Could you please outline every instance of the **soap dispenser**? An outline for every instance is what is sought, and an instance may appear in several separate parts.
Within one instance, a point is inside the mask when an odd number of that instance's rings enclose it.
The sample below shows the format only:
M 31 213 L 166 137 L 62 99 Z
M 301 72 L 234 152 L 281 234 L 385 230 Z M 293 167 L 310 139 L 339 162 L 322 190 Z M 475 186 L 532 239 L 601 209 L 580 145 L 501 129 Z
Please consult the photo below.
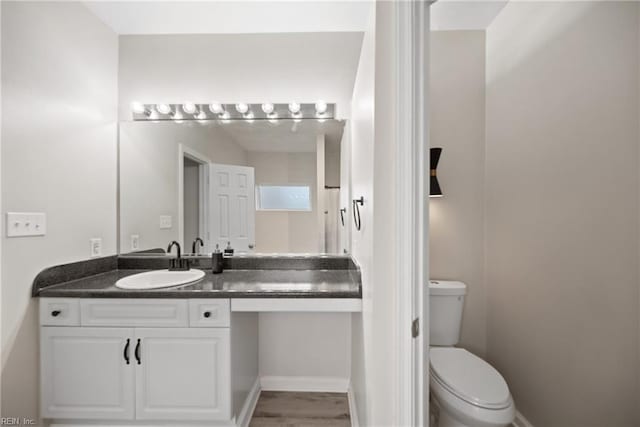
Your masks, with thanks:
M 219 248 L 218 244 L 217 243 L 214 252 L 213 250 L 212 257 L 212 273 L 215 274 L 219 274 L 223 272 L 223 255 Z
M 227 246 L 224 251 L 224 255 L 227 256 L 233 256 L 234 252 L 234 250 L 231 246 L 230 241 L 228 241 L 227 244 Z

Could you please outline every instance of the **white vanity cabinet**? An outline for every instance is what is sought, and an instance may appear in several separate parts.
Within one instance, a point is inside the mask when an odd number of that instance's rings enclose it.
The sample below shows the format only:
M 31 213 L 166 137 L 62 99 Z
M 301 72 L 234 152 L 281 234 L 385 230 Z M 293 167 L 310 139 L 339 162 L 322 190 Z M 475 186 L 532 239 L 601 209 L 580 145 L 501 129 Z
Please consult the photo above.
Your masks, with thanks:
M 42 298 L 40 302 L 41 366 L 41 414 L 43 418 L 65 420 L 139 420 L 147 425 L 151 421 L 219 421 L 234 422 L 233 403 L 231 329 L 229 300 L 133 300 L 84 299 L 59 301 L 54 298 Z M 71 326 L 60 326 L 59 318 L 74 318 L 78 316 L 80 322 L 66 322 Z M 257 353 L 254 367 L 247 367 L 257 375 Z M 54 317 L 49 311 L 57 311 Z
M 140 342 L 139 360 L 135 368 L 136 384 L 136 418 L 147 420 L 227 420 L 231 418 L 230 397 L 230 341 L 229 328 L 155 329 L 145 328 L 135 330 L 136 342 Z
M 132 328 L 41 327 L 41 400 L 42 416 L 48 418 L 68 418 L 129 420 L 134 419 L 135 413 L 134 397 L 135 389 L 134 363 L 127 363 L 124 357 L 128 342 L 130 345 L 134 334 Z

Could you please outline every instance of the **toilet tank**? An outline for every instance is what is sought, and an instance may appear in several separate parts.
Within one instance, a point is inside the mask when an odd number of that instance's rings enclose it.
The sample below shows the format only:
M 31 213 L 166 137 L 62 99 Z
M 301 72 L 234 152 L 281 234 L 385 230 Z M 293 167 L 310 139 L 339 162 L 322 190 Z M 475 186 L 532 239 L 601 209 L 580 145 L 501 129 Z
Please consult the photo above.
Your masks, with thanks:
M 429 283 L 429 298 L 430 340 L 429 344 L 432 346 L 454 346 L 459 342 L 466 285 L 462 282 L 454 281 L 431 280 Z

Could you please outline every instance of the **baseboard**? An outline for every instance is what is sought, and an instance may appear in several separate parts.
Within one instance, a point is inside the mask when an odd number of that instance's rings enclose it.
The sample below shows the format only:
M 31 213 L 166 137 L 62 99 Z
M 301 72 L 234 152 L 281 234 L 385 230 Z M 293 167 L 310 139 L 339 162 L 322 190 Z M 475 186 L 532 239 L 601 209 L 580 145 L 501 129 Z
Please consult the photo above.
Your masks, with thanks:
M 357 406 L 354 391 L 351 382 L 348 387 L 347 395 L 348 399 L 350 417 L 351 423 L 351 427 L 359 427 L 359 422 L 358 417 Z
M 286 376 L 264 376 L 260 378 L 261 387 L 263 391 L 289 391 L 312 392 L 333 392 L 346 393 L 348 390 L 349 381 L 347 378 L 335 377 L 308 377 Z
M 237 427 L 248 427 L 249 425 L 260 395 L 261 389 L 261 382 L 259 376 L 255 382 L 248 395 L 237 418 Z
M 533 426 L 520 412 L 516 411 L 516 414 L 515 419 L 512 424 L 513 427 L 533 427 Z

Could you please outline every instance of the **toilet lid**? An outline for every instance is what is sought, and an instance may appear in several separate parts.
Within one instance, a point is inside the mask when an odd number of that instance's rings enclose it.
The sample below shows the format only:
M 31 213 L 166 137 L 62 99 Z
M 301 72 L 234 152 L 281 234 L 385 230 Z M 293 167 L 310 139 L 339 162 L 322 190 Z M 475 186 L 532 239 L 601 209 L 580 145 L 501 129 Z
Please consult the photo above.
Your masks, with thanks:
M 491 409 L 499 409 L 508 407 L 510 403 L 510 395 L 508 387 L 505 381 L 498 371 L 482 359 L 463 349 L 459 348 L 449 347 L 445 348 L 430 348 L 430 372 L 440 384 L 455 395 L 473 405 Z

